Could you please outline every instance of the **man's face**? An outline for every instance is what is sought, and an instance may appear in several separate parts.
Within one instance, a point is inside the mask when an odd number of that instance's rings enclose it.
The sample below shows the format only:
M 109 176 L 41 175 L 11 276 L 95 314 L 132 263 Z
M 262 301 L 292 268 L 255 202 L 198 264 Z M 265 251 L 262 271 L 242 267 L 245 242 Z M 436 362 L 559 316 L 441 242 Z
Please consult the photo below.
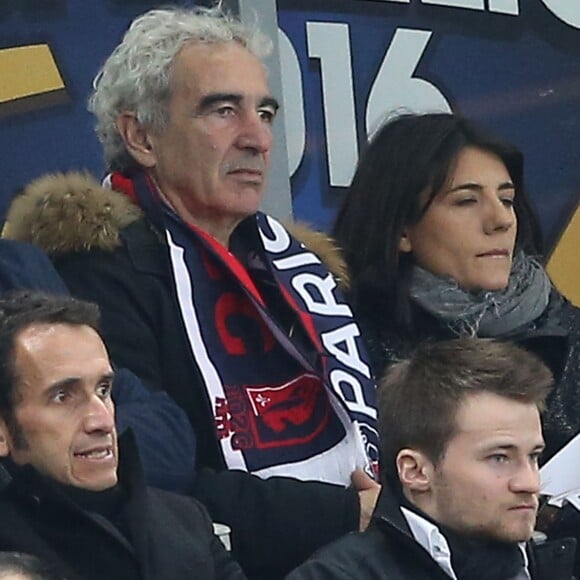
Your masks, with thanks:
M 94 491 L 100 491 L 114 486 L 117 481 L 117 439 L 114 421 L 114 407 L 111 397 L 113 373 L 104 344 L 96 332 L 91 327 L 63 324 L 40 324 L 30 326 L 16 336 L 14 364 L 17 376 L 16 394 L 10 425 L 0 419 L 0 455 L 9 455 L 16 464 L 31 464 L 40 472 L 62 483 Z
M 171 67 L 171 81 L 172 93 L 168 106 L 170 123 L 160 133 L 148 132 L 150 154 L 141 159 L 163 194 L 182 217 L 207 231 L 219 239 L 227 236 L 239 221 L 258 210 L 265 188 L 272 144 L 272 124 L 278 105 L 270 94 L 263 64 L 246 49 L 236 42 L 219 44 L 187 44 L 176 57 Z
M 468 396 L 459 408 L 456 420 L 458 430 L 449 442 L 444 456 L 433 470 L 430 503 L 424 509 L 433 519 L 465 535 L 510 543 L 528 540 L 533 533 L 538 505 L 540 482 L 538 463 L 539 455 L 544 447 L 539 414 L 535 404 L 520 403 L 491 393 L 482 392 Z

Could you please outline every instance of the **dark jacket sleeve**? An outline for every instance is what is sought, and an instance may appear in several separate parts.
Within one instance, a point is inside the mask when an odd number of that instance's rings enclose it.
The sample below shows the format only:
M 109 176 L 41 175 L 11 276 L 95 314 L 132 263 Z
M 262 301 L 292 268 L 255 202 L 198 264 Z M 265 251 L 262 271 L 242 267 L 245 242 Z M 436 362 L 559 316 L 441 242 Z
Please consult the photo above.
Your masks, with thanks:
M 65 284 L 54 268 L 48 257 L 38 248 L 29 244 L 12 240 L 0 239 L 0 291 L 4 292 L 21 289 L 37 290 L 57 294 L 68 294 L 68 290 Z
M 574 569 L 574 560 L 576 549 L 576 539 L 569 537 L 556 540 L 546 541 L 537 544 L 532 541 L 528 543 L 527 548 L 530 565 L 532 580 L 575 580 L 578 576 Z
M 246 576 L 239 565 L 232 557 L 217 537 L 212 538 L 211 551 L 216 573 L 215 577 L 224 580 L 241 580 L 246 579 Z
M 191 493 L 195 475 L 195 461 L 196 445 L 194 433 L 185 413 L 166 393 L 149 391 L 134 374 L 126 369 L 116 369 L 113 393 L 116 409 L 116 423 L 119 434 L 131 427 L 135 435 L 147 484 L 151 486 L 179 493 Z
M 217 580 L 246 580 L 246 576 L 239 564 L 226 549 L 220 540 L 214 533 L 211 520 L 204 506 L 197 500 L 155 490 L 149 490 L 149 496 L 152 500 L 152 523 L 157 525 L 155 533 L 161 535 L 167 542 L 182 543 L 185 539 L 192 543 L 192 547 L 203 560 L 211 559 L 211 565 L 203 571 L 193 569 L 193 576 L 184 577 L 184 580 L 191 578 L 211 578 Z M 157 574 L 156 578 L 162 579 L 162 575 Z
M 226 549 L 218 537 L 213 536 L 210 547 L 216 573 L 215 574 L 216 578 L 224 580 L 242 580 L 246 578 L 246 576 L 238 563 Z
M 309 559 L 290 573 L 285 580 L 333 580 L 376 579 L 383 578 L 391 580 L 400 580 L 401 576 L 397 571 L 391 569 L 389 553 L 384 561 L 384 550 L 389 547 L 380 542 L 376 542 L 374 538 L 368 538 L 366 533 L 350 534 L 318 551 Z M 409 574 L 406 578 L 415 578 L 414 574 Z
M 344 568 L 341 564 L 334 560 L 320 559 L 314 558 L 306 562 L 290 573 L 285 580 L 355 580 L 356 574 L 352 569 Z
M 250 577 L 274 579 L 281 577 L 307 558 L 318 548 L 359 527 L 359 502 L 356 490 L 319 482 L 306 482 L 284 477 L 274 477 L 264 480 L 245 472 L 235 470 L 218 472 L 208 469 L 198 469 L 195 494 L 207 507 L 214 521 L 227 524 L 232 528 L 232 551 Z

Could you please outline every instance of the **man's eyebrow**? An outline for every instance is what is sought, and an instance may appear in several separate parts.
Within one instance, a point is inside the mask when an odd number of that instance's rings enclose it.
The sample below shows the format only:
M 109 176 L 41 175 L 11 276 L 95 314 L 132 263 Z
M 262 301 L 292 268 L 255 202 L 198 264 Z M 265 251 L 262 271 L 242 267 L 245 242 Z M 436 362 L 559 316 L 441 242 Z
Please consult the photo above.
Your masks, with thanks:
M 215 105 L 219 103 L 226 103 L 228 102 L 238 104 L 242 102 L 244 98 L 243 95 L 236 93 L 213 93 L 203 96 L 198 105 L 198 112 L 202 113 L 210 109 Z M 280 107 L 279 101 L 271 96 L 265 96 L 260 100 L 259 107 L 270 107 L 277 111 Z
M 52 384 L 45 390 L 45 394 L 49 397 L 53 395 L 58 391 L 64 389 L 70 390 L 78 387 L 82 382 L 81 377 L 68 377 Z M 114 371 L 113 371 L 102 374 L 104 375 L 100 376 L 98 382 L 100 383 L 104 381 L 110 382 L 112 383 L 115 375 Z
M 486 446 L 483 450 L 484 452 L 503 451 L 516 451 L 520 448 L 514 444 L 491 444 Z M 533 451 L 543 451 L 545 447 L 545 443 L 538 443 L 533 447 Z
M 507 451 L 517 449 L 517 446 L 513 444 L 499 444 L 493 443 L 485 446 L 484 449 L 486 451 L 502 450 Z
M 106 381 L 110 381 L 111 383 L 114 379 L 115 375 L 114 371 L 109 372 L 105 373 L 100 377 L 99 382 Z
M 78 386 L 81 381 L 81 377 L 68 377 L 51 384 L 46 390 L 45 388 L 44 394 L 50 397 L 58 391 L 62 389 L 70 390 Z
M 262 99 L 260 103 L 260 107 L 268 106 L 273 108 L 276 112 L 280 108 L 280 104 L 279 104 L 278 100 L 273 97 L 269 96 L 267 96 Z
M 232 102 L 237 104 L 241 102 L 243 98 L 242 94 L 230 93 L 212 93 L 206 95 L 202 97 L 198 105 L 198 112 L 202 112 L 206 111 L 216 104 L 224 102 Z

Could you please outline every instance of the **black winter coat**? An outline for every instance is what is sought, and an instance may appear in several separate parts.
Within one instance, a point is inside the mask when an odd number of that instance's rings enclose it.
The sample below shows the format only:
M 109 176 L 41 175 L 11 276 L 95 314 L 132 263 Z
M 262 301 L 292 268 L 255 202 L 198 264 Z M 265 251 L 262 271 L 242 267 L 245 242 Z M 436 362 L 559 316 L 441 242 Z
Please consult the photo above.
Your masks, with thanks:
M 213 414 L 197 367 L 191 364 L 191 355 L 179 311 L 171 289 L 171 279 L 166 261 L 165 249 L 147 223 L 139 220 L 121 231 L 124 246 L 113 252 L 95 251 L 64 255 L 54 263 L 73 294 L 97 302 L 101 308 L 104 337 L 114 359 L 133 371 L 145 382 L 157 389 L 165 389 L 188 414 L 197 436 L 198 468 L 194 493 L 207 507 L 214 520 L 231 526 L 233 552 L 249 576 L 269 580 L 282 576 L 321 546 L 358 527 L 359 510 L 357 492 L 333 485 L 315 482 L 300 482 L 291 478 L 273 477 L 265 480 L 241 471 L 225 470 L 212 420 Z
M 395 498 L 388 488 L 383 487 L 371 524 L 364 533 L 351 533 L 316 553 L 313 557 L 289 575 L 286 580 L 446 580 L 450 578 L 423 547 L 414 538 Z M 541 546 L 528 546 L 528 568 L 533 580 L 573 580 L 571 572 L 574 553 L 574 539 L 547 543 Z
M 0 550 L 30 553 L 50 563 L 68 580 L 179 580 L 198 578 L 206 580 L 243 580 L 245 576 L 240 567 L 228 554 L 218 538 L 213 535 L 211 522 L 204 508 L 192 498 L 144 487 L 136 455 L 127 445 L 121 447 L 120 483 L 129 493 L 114 517 L 86 511 L 76 502 L 71 500 L 65 488 L 41 475 L 31 467 L 0 466 Z

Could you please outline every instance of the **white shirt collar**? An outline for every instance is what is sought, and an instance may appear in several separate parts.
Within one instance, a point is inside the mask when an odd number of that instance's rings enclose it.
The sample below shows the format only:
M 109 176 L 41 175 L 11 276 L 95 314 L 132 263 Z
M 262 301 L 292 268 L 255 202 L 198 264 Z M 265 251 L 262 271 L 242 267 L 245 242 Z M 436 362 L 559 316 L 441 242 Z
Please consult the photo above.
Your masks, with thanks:
M 447 540 L 437 527 L 429 521 L 412 511 L 402 506 L 401 510 L 405 518 L 416 541 L 423 547 L 450 578 L 457 580 L 457 578 L 451 564 L 451 553 Z M 513 580 L 532 580 L 528 568 L 528 559 L 525 547 L 527 545 L 523 542 L 518 544 L 518 546 L 522 552 L 524 561 L 524 570 Z

